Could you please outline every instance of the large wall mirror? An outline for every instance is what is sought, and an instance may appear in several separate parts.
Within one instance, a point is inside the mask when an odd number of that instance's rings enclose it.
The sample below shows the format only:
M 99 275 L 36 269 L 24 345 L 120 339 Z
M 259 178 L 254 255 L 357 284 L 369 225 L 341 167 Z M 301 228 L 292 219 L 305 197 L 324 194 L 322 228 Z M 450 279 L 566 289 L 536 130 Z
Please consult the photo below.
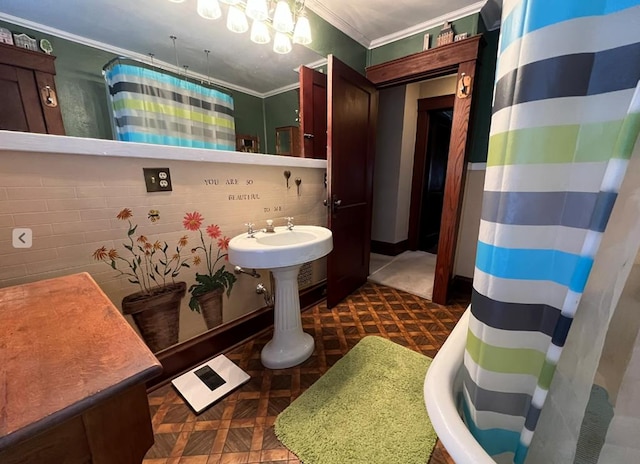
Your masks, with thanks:
M 270 30 L 271 41 L 265 45 L 251 42 L 251 30 L 244 33 L 231 32 L 226 25 L 228 5 L 222 3 L 221 17 L 212 21 L 197 14 L 196 1 L 142 0 L 131 2 L 120 0 L 98 0 L 87 2 L 81 0 L 47 1 L 34 8 L 21 0 L 5 0 L 0 7 L 0 27 L 15 33 L 24 33 L 40 42 L 51 44 L 55 60 L 57 95 L 67 136 L 114 139 L 113 119 L 102 67 L 120 57 L 129 58 L 151 69 L 157 68 L 164 73 L 225 92 L 233 98 L 235 133 L 259 138 L 261 153 L 275 153 L 275 127 L 296 125 L 298 66 L 322 66 L 324 56 L 307 46 L 294 43 L 290 52 L 285 54 L 274 52 L 274 31 Z M 322 21 L 311 13 L 311 21 Z M 291 2 L 294 9 L 301 2 Z

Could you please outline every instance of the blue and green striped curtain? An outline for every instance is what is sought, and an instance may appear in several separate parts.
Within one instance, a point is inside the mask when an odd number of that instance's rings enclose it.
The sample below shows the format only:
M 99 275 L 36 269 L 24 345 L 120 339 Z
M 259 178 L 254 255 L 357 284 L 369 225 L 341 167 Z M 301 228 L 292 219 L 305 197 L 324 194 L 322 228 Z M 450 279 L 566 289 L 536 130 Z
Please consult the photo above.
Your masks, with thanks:
M 504 0 L 490 140 L 469 327 L 463 373 L 463 416 L 470 430 L 485 450 L 498 462 L 524 462 L 562 350 L 640 130 L 640 0 Z
M 117 61 L 105 68 L 105 76 L 112 109 L 117 140 L 223 150 L 235 150 L 235 131 L 233 99 L 230 95 L 157 70 L 147 68 L 136 64 Z

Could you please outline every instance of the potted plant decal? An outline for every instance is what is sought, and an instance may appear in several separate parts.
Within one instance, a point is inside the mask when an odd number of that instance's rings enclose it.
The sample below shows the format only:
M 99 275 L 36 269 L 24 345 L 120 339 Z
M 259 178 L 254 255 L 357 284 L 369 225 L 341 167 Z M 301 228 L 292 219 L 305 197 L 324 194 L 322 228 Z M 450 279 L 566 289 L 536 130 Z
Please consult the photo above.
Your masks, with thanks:
M 141 234 L 135 235 L 138 225 L 131 222 L 133 215 L 130 209 L 125 208 L 116 215 L 119 220 L 128 221 L 127 238 L 122 245 L 126 251 L 122 256 L 116 249 L 108 249 L 104 245 L 93 253 L 94 260 L 105 262 L 122 276 L 126 276 L 129 282 L 138 286 L 140 290 L 125 297 L 122 302 L 123 313 L 132 316 L 145 342 L 154 353 L 177 343 L 178 344 L 180 303 L 186 292 L 186 283 L 175 281 L 183 267 L 189 268 L 189 257 L 183 256 L 182 252 L 188 241 L 186 235 L 181 237 L 171 250 L 167 242 L 153 241 Z M 159 213 L 153 209 L 149 214 L 150 222 L 159 221 Z
M 225 290 L 228 298 L 236 279 L 235 275 L 225 269 L 224 264 L 216 270 L 219 261 L 228 259 L 227 251 L 230 238 L 223 236 L 219 226 L 212 224 L 206 227 L 206 233 L 210 239 L 208 245 L 205 241 L 201 228 L 204 218 L 198 211 L 184 215 L 183 224 L 186 230 L 193 231 L 199 231 L 201 244 L 191 250 L 194 255 L 193 262 L 196 266 L 202 262 L 200 251 L 204 257 L 204 262 L 206 266 L 206 274 L 196 273 L 196 282 L 188 289 L 191 295 L 189 306 L 192 310 L 202 314 L 208 330 L 222 324 L 222 296 Z M 215 242 L 215 257 L 214 254 L 214 240 Z

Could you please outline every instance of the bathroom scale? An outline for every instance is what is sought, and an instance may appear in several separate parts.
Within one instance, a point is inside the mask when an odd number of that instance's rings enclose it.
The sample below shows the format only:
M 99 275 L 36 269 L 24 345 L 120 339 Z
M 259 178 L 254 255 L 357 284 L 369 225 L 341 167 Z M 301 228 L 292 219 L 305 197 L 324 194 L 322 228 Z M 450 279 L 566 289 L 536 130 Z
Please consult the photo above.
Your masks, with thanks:
M 174 386 L 197 415 L 232 391 L 250 380 L 250 376 L 225 356 L 220 355 L 172 380 Z

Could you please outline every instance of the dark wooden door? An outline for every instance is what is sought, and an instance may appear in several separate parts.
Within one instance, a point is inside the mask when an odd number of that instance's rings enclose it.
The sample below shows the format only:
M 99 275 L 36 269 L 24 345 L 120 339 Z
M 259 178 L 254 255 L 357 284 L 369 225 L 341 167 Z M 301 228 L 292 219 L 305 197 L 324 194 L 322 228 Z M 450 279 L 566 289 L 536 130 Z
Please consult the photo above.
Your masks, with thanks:
M 444 195 L 452 126 L 452 120 L 448 120 L 444 113 L 453 114 L 454 94 L 436 97 L 419 99 L 413 169 L 408 239 L 408 249 L 413 250 L 421 250 L 435 252 L 435 246 L 441 237 L 442 214 L 444 201 Z
M 0 130 L 47 133 L 46 127 L 40 104 L 33 72 L 17 67 L 0 64 L 0 102 L 2 102 L 2 110 L 0 110 Z
M 328 258 L 327 285 L 327 305 L 331 308 L 367 281 L 369 270 L 369 263 L 371 228 L 373 175 L 378 96 L 375 86 L 363 76 L 329 54 L 328 67 L 328 84 L 327 88 L 328 106 L 327 142 L 329 198 L 329 225 L 333 234 L 334 249 Z
M 303 152 L 302 156 L 306 158 L 327 159 L 327 75 L 301 65 L 300 72 L 300 130 L 301 144 L 303 148 Z
M 427 170 L 424 180 L 422 195 L 422 205 L 420 213 L 420 220 L 418 249 L 432 253 L 437 253 L 437 248 L 440 230 L 443 205 L 447 162 L 450 142 L 453 108 L 443 110 L 431 110 L 428 115 L 429 125 L 427 139 Z

